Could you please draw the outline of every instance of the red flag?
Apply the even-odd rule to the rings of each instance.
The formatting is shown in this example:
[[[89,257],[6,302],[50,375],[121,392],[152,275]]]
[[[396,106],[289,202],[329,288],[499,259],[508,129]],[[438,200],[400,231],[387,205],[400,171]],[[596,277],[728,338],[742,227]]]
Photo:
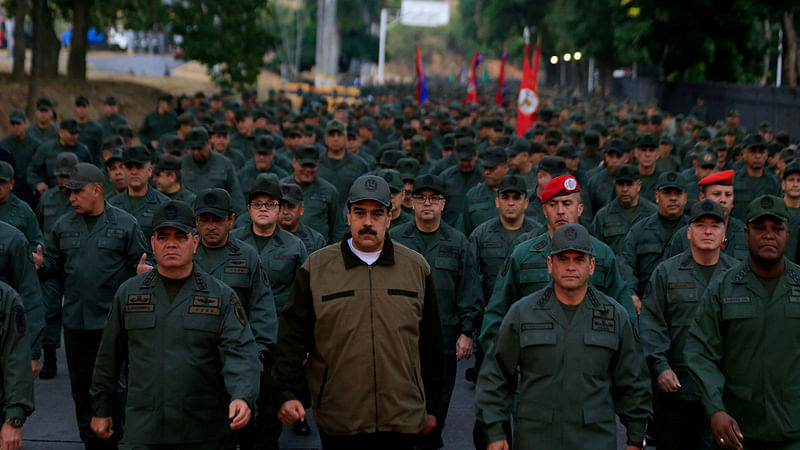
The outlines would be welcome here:
[[[417,75],[416,94],[416,98],[418,105],[422,105],[428,98],[423,64],[420,51],[418,44],[415,44],[416,50],[416,69]]]
[[[540,54],[540,43],[537,39],[536,49],[533,56],[533,74],[529,60],[530,47],[527,27],[525,30],[525,38],[526,42],[524,56],[523,71],[523,75],[519,90],[517,109],[516,132],[517,136],[523,136],[527,131],[535,120],[535,116],[539,108],[538,92],[537,83]]]
[[[477,95],[476,74],[476,70],[478,66],[482,60],[480,53],[476,50],[472,61],[471,70],[471,74],[469,83],[467,86],[467,91],[464,103],[477,103]]]
[[[495,105],[501,105],[505,97],[505,66],[508,53],[507,51],[504,51],[501,56],[501,66],[498,81],[498,90],[496,94],[495,101]]]

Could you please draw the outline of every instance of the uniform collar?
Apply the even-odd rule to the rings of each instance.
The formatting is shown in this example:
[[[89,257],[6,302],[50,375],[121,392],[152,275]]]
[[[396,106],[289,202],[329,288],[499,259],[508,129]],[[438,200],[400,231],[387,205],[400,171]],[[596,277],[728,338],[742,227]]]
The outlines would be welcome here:
[[[348,270],[359,265],[365,265],[365,263],[351,250],[348,241],[352,236],[349,231],[344,237],[340,244],[340,248],[342,253],[345,267]],[[386,233],[383,248],[375,264],[386,265],[394,265],[395,261],[393,244],[388,233]]]

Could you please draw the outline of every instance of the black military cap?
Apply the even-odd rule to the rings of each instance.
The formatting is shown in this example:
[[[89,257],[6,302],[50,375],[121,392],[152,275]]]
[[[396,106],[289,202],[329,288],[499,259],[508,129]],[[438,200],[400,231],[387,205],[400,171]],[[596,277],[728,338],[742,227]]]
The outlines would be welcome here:
[[[169,200],[157,206],[153,212],[152,227],[153,232],[163,228],[174,228],[185,233],[190,233],[195,227],[194,214],[190,205],[182,201],[174,200]]]
[[[123,152],[123,163],[126,164],[132,163],[145,164],[151,162],[151,155],[149,150],[145,146],[141,145],[130,146],[124,147]]]
[[[769,156],[771,157],[778,153],[783,149],[783,145],[777,142],[774,142],[774,141],[767,144],[767,151]]]
[[[122,162],[123,158],[123,150],[122,146],[118,146],[113,148],[109,156],[105,162],[105,166],[107,167],[111,166],[113,162],[118,161]]]
[[[80,95],[75,98],[75,106],[89,106],[90,102],[88,98],[84,95]]]
[[[277,174],[270,172],[260,172],[256,177],[253,184],[257,184],[261,182],[266,181],[276,184],[280,185],[280,179]]]
[[[502,193],[512,191],[520,193],[524,195],[527,193],[527,186],[525,180],[522,176],[518,175],[505,175],[501,180],[498,191],[498,193]]]
[[[530,153],[532,154],[536,154],[540,153],[544,154],[548,153],[546,147],[539,142],[531,142],[530,145]]]
[[[735,109],[732,109],[728,111],[727,116],[730,117],[739,117],[739,111]]]
[[[397,150],[387,150],[382,153],[379,163],[379,166],[383,167],[394,168],[399,160],[405,157],[405,153],[401,151]]]
[[[715,151],[704,150],[697,154],[697,162],[698,166],[703,167],[716,167],[717,161],[717,156]]]
[[[589,130],[584,134],[583,139],[584,144],[587,148],[596,149],[599,145],[599,135],[596,131]]]
[[[302,190],[299,185],[293,183],[281,184],[281,193],[283,201],[294,205],[303,204],[303,194]]]
[[[492,168],[507,163],[507,159],[508,157],[505,148],[498,146],[490,146],[486,150],[481,158],[483,168],[484,167],[488,167]]]
[[[408,125],[403,127],[402,132],[403,138],[412,138],[418,134],[416,129],[412,126]]]
[[[13,180],[15,175],[13,167],[8,162],[4,161],[0,161],[0,181],[6,181]]]
[[[454,134],[457,141],[465,137],[474,138],[475,136],[475,132],[472,128],[465,126],[461,126],[456,129]]]
[[[337,131],[343,134],[346,134],[347,127],[344,122],[335,119],[327,122],[325,129],[325,133],[326,135],[332,132]]]
[[[419,163],[416,159],[404,157],[398,160],[394,167],[399,173],[401,177],[402,181],[410,180],[414,180],[419,174],[421,168]]]
[[[428,174],[420,175],[414,180],[412,194],[418,192],[422,190],[429,189],[434,191],[440,194],[444,194],[444,183],[441,177],[436,175]]]
[[[556,156],[564,158],[578,158],[578,149],[574,145],[570,144],[563,144],[559,146],[556,152]]]
[[[531,144],[529,140],[521,137],[512,138],[509,146],[507,147],[506,151],[509,157],[512,157],[522,153],[531,153]]]
[[[457,140],[456,145],[454,151],[454,155],[457,159],[461,160],[472,159],[476,153],[475,144],[472,138],[465,137]]]
[[[206,99],[202,99],[198,101],[197,107],[197,111],[200,112],[205,112],[209,110],[210,108],[210,104],[208,100]]]
[[[54,175],[59,176],[70,176],[73,168],[79,161],[76,154],[69,152],[60,152],[56,159],[56,164],[54,170]]]
[[[383,177],[374,175],[362,175],[355,180],[350,188],[347,201],[349,205],[365,200],[372,200],[376,201],[391,210],[391,193],[390,188],[387,182]]]
[[[49,111],[53,110],[53,105],[50,99],[46,98],[41,98],[37,100],[36,105],[36,109],[40,111],[48,110]]]
[[[249,117],[251,118],[253,117],[253,113],[251,109],[249,108],[238,108],[235,113],[235,120],[238,122],[244,120]]]
[[[248,200],[251,201],[255,198],[261,195],[266,195],[271,197],[278,201],[282,201],[283,199],[280,183],[264,180],[256,183],[250,190]]]
[[[764,149],[766,148],[767,144],[763,137],[758,134],[754,134],[748,136],[745,142],[745,148]]]
[[[115,129],[115,134],[120,136],[124,139],[131,139],[134,137],[134,133],[132,128],[128,125],[124,124],[119,126]]]
[[[74,165],[70,175],[70,180],[63,184],[62,187],[72,190],[77,190],[90,183],[104,183],[105,179],[103,173],[94,164],[81,162]]]
[[[567,251],[575,251],[591,255],[593,251],[591,238],[586,228],[579,224],[568,224],[560,227],[555,230],[551,241],[551,247],[550,256],[555,255]]]
[[[271,135],[256,136],[253,149],[255,153],[269,154],[274,152],[275,145],[275,141]]]
[[[309,124],[305,124],[303,128],[303,132],[304,136],[316,136],[316,128],[313,124],[307,123]]]
[[[401,173],[394,169],[384,169],[378,171],[378,175],[384,178],[389,186],[390,191],[394,193],[403,191],[404,185],[404,181],[400,174]]]
[[[368,129],[373,130],[377,128],[377,124],[375,123],[374,119],[368,116],[365,116],[361,118],[356,122],[356,128],[364,128]]]
[[[686,191],[685,181],[681,175],[677,172],[671,171],[667,171],[669,172],[664,172],[659,175],[658,180],[657,190],[661,190],[669,188],[673,188],[678,189],[684,192]]]
[[[788,147],[781,150],[779,156],[780,160],[787,163],[794,161],[797,155],[796,149]],[[784,171],[785,173],[785,168]]]
[[[637,166],[629,164],[619,166],[615,171],[614,176],[614,181],[629,181],[634,182],[640,180],[640,174]]]
[[[159,102],[166,102],[171,104],[173,100],[173,96],[170,94],[166,93],[161,95],[160,95],[158,99]]]
[[[219,217],[228,217],[232,212],[231,198],[229,194],[226,190],[218,188],[210,188],[200,191],[197,195],[194,204],[194,215],[198,216],[203,213],[209,213]]]
[[[666,135],[664,135],[660,137],[659,141],[659,145],[668,145],[672,146],[674,144],[673,143],[670,137]]]
[[[107,105],[113,106],[118,104],[116,97],[112,96],[107,96],[104,101],[104,104]]]
[[[548,173],[554,178],[563,175],[567,173],[565,160],[561,157],[553,155],[546,155],[541,159],[538,167],[538,171],[542,171]]]
[[[295,151],[295,159],[299,164],[304,165],[313,165],[317,166],[319,163],[319,151],[313,146],[302,146]]]
[[[27,121],[27,119],[24,110],[19,108],[15,108],[10,112],[9,116],[9,120],[11,124],[19,123],[23,123]]]
[[[290,126],[285,127],[283,131],[284,136],[288,138],[289,137],[303,137],[303,133],[301,129],[297,126],[293,125],[288,125]]]
[[[208,141],[208,133],[205,127],[193,127],[189,132],[185,140],[185,144],[186,148],[190,149],[199,148],[204,148]]]
[[[123,147],[124,143],[123,137],[115,134],[107,137],[103,141],[102,147],[104,150],[109,149],[113,149],[119,147]]]
[[[554,129],[548,129],[545,134],[545,140],[548,145],[556,145],[561,142],[563,138],[560,130]]]
[[[165,143],[165,149],[169,154],[181,156],[186,148],[185,140],[179,136],[175,135],[168,138]]]
[[[728,148],[723,138],[719,137],[717,137],[712,140],[711,144],[711,148],[713,151],[726,150]]]
[[[771,132],[772,130],[772,128],[768,121],[762,121],[759,126],[759,131],[766,132]]]
[[[725,222],[724,210],[720,204],[710,199],[704,199],[693,204],[690,210],[689,218],[690,224],[704,217],[712,217],[721,222]]]
[[[176,117],[177,122],[178,126],[188,126],[192,127],[198,125],[194,115],[188,112],[185,112]]]
[[[603,153],[615,153],[621,156],[626,154],[628,151],[628,145],[623,139],[619,138],[613,138],[608,140],[605,144],[603,148]]]
[[[655,135],[650,133],[646,133],[640,136],[637,145],[638,147],[651,148],[655,148],[659,146],[659,142]]]
[[[80,132],[78,122],[74,119],[65,119],[60,122],[59,128],[68,132],[72,134],[77,134]]]
[[[776,218],[782,222],[788,222],[789,218],[789,214],[784,200],[773,195],[763,195],[756,198],[749,203],[746,210],[746,223],[750,223],[766,216],[770,216]]]
[[[410,154],[415,155],[424,155],[427,149],[427,144],[423,136],[418,135],[411,138],[410,147]]]
[[[180,171],[182,166],[180,158],[173,155],[160,155],[155,165],[155,172],[172,171]]]
[[[453,133],[446,133],[442,138],[442,147],[445,148],[454,148],[455,142],[455,134]]]
[[[702,128],[698,134],[698,139],[703,139],[708,140],[712,139],[712,137],[710,131],[706,128]]]
[[[782,175],[783,180],[784,179],[791,173],[800,173],[800,160],[796,159],[793,160],[787,164]]]

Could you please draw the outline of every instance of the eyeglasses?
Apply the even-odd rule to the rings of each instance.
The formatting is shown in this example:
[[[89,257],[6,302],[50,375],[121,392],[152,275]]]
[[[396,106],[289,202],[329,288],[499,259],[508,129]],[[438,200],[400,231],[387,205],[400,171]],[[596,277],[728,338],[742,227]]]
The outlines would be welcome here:
[[[260,202],[254,202],[250,203],[250,206],[254,209],[260,209],[265,208],[268,210],[272,210],[276,209],[279,205],[279,202],[262,202],[258,201]]]
[[[412,195],[412,199],[415,201],[422,203],[429,201],[433,203],[443,200],[445,198],[441,195],[430,195],[414,194],[416,195]]]

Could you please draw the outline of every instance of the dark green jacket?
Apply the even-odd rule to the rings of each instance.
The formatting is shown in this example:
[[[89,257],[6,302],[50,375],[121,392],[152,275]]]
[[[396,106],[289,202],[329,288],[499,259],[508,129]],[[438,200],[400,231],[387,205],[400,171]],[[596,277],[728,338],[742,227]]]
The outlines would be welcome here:
[[[727,255],[739,261],[743,261],[747,260],[749,253],[748,244],[744,233],[745,223],[734,217],[729,217],[729,221],[726,230],[726,235],[723,244],[722,252]],[[673,235],[666,251],[666,256],[671,257],[680,254],[689,248],[689,242],[687,236],[688,225],[678,229]],[[787,244],[787,253],[790,248]]]
[[[302,223],[299,223],[297,231],[293,234],[297,237],[301,239],[305,246],[308,254],[310,254],[317,250],[321,249],[327,245],[327,239],[321,234],[314,229]]]
[[[183,201],[184,202],[191,206],[193,206],[196,196],[194,193],[185,188],[186,187],[181,186],[179,190],[171,194],[161,193],[170,199],[173,200]]]
[[[110,418],[112,398],[116,391],[121,368],[126,361],[129,369],[126,414],[126,441],[133,445],[190,443],[224,439],[229,433],[228,405],[232,399],[243,399],[253,408],[259,389],[259,364],[256,346],[243,308],[233,290],[196,267],[174,301],[169,301],[161,277],[156,270],[132,278],[121,285],[114,295],[97,356],[91,390],[94,401],[94,416]]]
[[[338,205],[339,193],[333,185],[317,175],[312,183],[305,185],[299,185],[303,191],[303,201],[305,208],[304,213],[300,220],[301,224],[305,224],[317,231],[329,242],[338,242],[345,230],[345,220],[344,209]],[[296,183],[295,177],[291,175],[281,180],[282,183]]]
[[[780,181],[775,174],[765,167],[762,177],[758,178],[752,178],[748,175],[746,166],[734,172],[734,206],[730,215],[744,221],[747,206],[752,200],[759,196],[767,194],[779,196],[781,189],[781,185]]]
[[[44,248],[44,239],[35,214],[29,205],[11,193],[6,203],[0,205],[0,219],[20,230],[25,236],[31,247],[32,251],[36,250],[37,245],[42,245]]]
[[[119,126],[124,125],[130,125],[128,119],[123,116],[119,114],[115,114],[111,117],[104,115],[96,121],[101,128],[103,132],[103,138],[116,134],[116,130]]]
[[[465,235],[469,236],[474,230],[477,227],[488,220],[498,216],[498,210],[495,201],[497,198],[497,192],[487,186],[484,181],[478,185],[470,189],[466,192],[463,212],[461,218],[462,228]]]
[[[489,351],[481,369],[476,388],[476,417],[485,424],[489,442],[504,440],[503,422],[509,419],[519,378],[519,398],[514,437],[514,449],[617,449],[616,415],[627,429],[627,438],[635,442],[643,442],[647,420],[651,417],[650,383],[642,350],[626,311],[616,302],[590,285],[574,316],[569,323],[550,284],[546,288],[526,296],[511,306],[498,331],[496,343]]]
[[[144,145],[150,147],[152,141],[158,141],[159,137],[167,133],[176,131],[178,127],[177,120],[177,116],[174,111],[170,111],[165,114],[159,114],[157,110],[149,113],[145,116],[138,133],[139,140]]]
[[[53,186],[43,193],[37,205],[36,215],[43,233],[46,234],[50,232],[58,219],[72,209],[69,199],[69,194],[65,192],[58,186]]]
[[[34,201],[33,188],[27,183],[27,171],[34,154],[41,142],[27,134],[23,140],[16,140],[11,135],[0,141],[0,149],[6,150],[13,156],[15,163],[15,176],[16,182],[14,191],[20,198],[29,203]]]
[[[86,146],[92,158],[92,162],[100,168],[104,167],[104,161],[102,153],[103,139],[103,131],[99,124],[94,121],[90,120],[85,124],[79,124],[78,128],[80,132],[78,141]]]
[[[800,422],[796,419],[800,414],[800,354],[797,349],[800,338],[800,267],[784,259],[785,267],[772,297],[768,298],[760,280],[752,272],[748,262],[740,263],[710,283],[703,297],[700,308],[689,330],[685,348],[685,356],[690,374],[697,388],[707,416],[719,411],[725,411],[736,420],[745,438],[767,441],[799,440],[800,436]]]
[[[94,163],[93,159],[85,145],[80,143],[73,147],[66,147],[61,145],[58,140],[50,140],[39,145],[36,150],[27,169],[26,178],[27,182],[31,189],[35,189],[40,182],[44,182],[49,187],[57,186],[57,179],[55,175],[56,161],[59,153],[67,151],[73,152],[78,158],[79,162]]]
[[[274,159],[270,168],[264,172],[259,172],[256,168],[254,159],[250,159],[245,163],[243,167],[239,168],[237,173],[242,190],[246,200],[248,200],[249,193],[257,178],[260,173],[274,173],[280,180],[289,174],[284,170],[276,165]]]
[[[635,207],[628,209],[623,208],[619,203],[619,199],[616,198],[598,211],[593,220],[590,230],[593,235],[608,245],[615,253],[619,253],[622,249],[624,238],[632,225],[649,216],[656,213],[658,209],[655,204],[640,197],[639,203]]]
[[[689,329],[700,306],[703,294],[708,284],[693,259],[690,249],[682,253],[666,260],[657,266],[650,279],[649,284],[642,299],[642,308],[639,320],[639,331],[652,377],[655,381],[661,373],[670,369],[674,371],[681,385],[679,391],[668,396],[683,400],[698,400],[696,389],[688,372],[684,355],[684,349]],[[730,268],[738,263],[734,258],[721,253],[720,258],[714,269],[712,280],[720,277]]]
[[[238,133],[238,132],[233,132],[230,136],[230,141],[229,146],[235,148],[239,150],[246,160],[249,160],[253,158],[254,150],[253,151],[254,146],[255,136],[251,133],[250,137],[246,137]]]
[[[359,156],[345,151],[343,159],[339,160],[332,159],[328,156],[327,152],[323,152],[320,157],[317,176],[322,178],[331,183],[336,189],[339,195],[336,203],[341,207],[345,206],[350,187],[355,180],[368,171],[367,163]]]
[[[57,125],[51,123],[47,128],[41,129],[36,122],[31,122],[26,129],[26,134],[37,140],[42,143],[54,139],[58,139],[58,135],[59,129]]]
[[[2,419],[18,418],[24,419],[34,411],[34,384],[31,369],[31,363],[30,336],[22,299],[12,287],[0,281],[0,362],[0,399],[2,399]]]
[[[609,172],[607,168],[600,168],[595,175],[587,174],[588,180],[585,186],[581,186],[582,196],[582,201],[591,203],[592,211],[598,211],[604,206],[610,203],[616,196],[613,177]]]
[[[633,225],[626,236],[621,250],[619,254],[620,271],[625,281],[634,292],[641,297],[647,282],[656,266],[667,257],[667,248],[672,237],[666,235],[660,221],[658,211],[650,216],[641,220]],[[676,230],[687,224],[689,219],[684,214],[679,220]]]
[[[168,197],[149,185],[144,196],[135,207],[131,200],[127,190],[115,196],[108,200],[109,204],[121,209],[135,217],[144,236],[152,236],[152,223],[153,213],[159,204],[170,200]],[[148,249],[150,248],[148,242]]]
[[[247,212],[245,200],[236,171],[231,161],[212,150],[209,160],[199,166],[188,153],[182,159],[181,172],[182,178],[181,182],[183,187],[195,193],[208,188],[218,188],[225,189],[230,195],[234,211],[238,216]]]
[[[475,169],[465,178],[457,164],[442,171],[440,175],[444,183],[444,192],[446,200],[445,206],[442,217],[447,224],[452,226],[456,225],[465,208],[467,191],[483,181],[482,170],[479,164],[476,164]]]

